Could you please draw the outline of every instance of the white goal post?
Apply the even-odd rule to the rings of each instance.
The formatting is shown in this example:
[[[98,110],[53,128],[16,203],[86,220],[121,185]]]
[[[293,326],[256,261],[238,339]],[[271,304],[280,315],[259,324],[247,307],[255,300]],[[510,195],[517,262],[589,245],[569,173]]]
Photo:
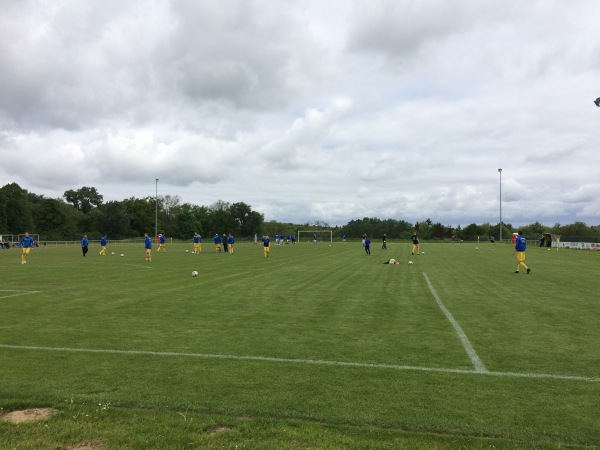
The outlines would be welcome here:
[[[304,238],[304,242],[313,242],[316,234],[316,242],[327,242],[325,241],[332,242],[333,240],[333,234],[332,230],[298,230],[298,243],[303,242],[301,238]]]
[[[40,243],[40,238],[39,234],[34,234],[30,233],[29,235],[34,241],[36,247],[39,247]],[[23,234],[18,234],[17,237],[17,241],[14,242],[15,244],[21,241],[21,238],[25,235]]]

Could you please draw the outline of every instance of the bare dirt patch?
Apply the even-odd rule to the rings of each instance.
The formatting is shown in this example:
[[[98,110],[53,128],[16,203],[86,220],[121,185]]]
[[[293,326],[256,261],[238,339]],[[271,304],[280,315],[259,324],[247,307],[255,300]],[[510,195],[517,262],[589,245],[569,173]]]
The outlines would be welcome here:
[[[45,420],[58,412],[58,410],[51,408],[32,408],[24,410],[13,411],[0,416],[0,420],[9,421],[7,422],[15,423],[32,422],[34,421]]]
[[[55,450],[97,450],[101,448],[101,444],[97,443],[80,443],[82,444],[77,444],[73,446],[67,447],[59,447]]]
[[[208,434],[214,434],[221,433],[229,431],[231,431],[231,428],[226,426],[219,426],[206,430],[207,435]]]

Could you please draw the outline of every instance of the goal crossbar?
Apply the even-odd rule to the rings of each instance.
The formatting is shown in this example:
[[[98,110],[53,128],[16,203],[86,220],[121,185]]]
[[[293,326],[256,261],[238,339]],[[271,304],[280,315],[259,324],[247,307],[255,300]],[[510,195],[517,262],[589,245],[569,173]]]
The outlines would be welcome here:
[[[322,241],[323,242],[327,241],[332,242],[333,240],[333,230],[327,230],[323,229],[321,230],[298,230],[298,242],[302,242],[302,238],[304,235],[305,242],[318,242]],[[314,239],[316,235],[316,240]]]

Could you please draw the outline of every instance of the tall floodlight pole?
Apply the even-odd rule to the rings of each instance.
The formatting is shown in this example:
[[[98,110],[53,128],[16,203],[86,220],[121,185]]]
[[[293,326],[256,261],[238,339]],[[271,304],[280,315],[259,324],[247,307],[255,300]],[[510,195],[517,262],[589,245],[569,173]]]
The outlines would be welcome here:
[[[500,228],[499,239],[501,243],[502,241],[502,197],[501,193],[502,181],[501,173],[502,175],[502,170],[500,167],[498,170],[500,178],[500,195],[499,199],[500,215]]]
[[[158,214],[157,216],[158,208],[158,185],[159,179],[157,178],[155,179],[156,185],[155,204],[155,232],[154,236],[157,236],[158,234],[158,218],[157,220]]]

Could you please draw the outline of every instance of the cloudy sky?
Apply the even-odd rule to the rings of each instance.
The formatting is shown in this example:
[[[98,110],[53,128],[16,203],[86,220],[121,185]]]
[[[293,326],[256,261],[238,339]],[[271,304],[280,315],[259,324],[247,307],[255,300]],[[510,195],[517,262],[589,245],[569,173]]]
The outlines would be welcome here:
[[[57,199],[67,190],[93,185],[107,201],[154,196],[158,180],[158,195],[177,195],[184,202],[208,206],[219,200],[246,203],[270,220],[299,223],[321,221],[337,226],[362,217],[394,218],[413,222],[428,219],[450,226],[499,221],[501,173],[503,221],[515,225],[583,222],[600,225],[600,109],[592,103],[600,94],[600,2],[596,0],[203,0],[1,0],[0,31],[0,185],[14,182],[34,193]]]

